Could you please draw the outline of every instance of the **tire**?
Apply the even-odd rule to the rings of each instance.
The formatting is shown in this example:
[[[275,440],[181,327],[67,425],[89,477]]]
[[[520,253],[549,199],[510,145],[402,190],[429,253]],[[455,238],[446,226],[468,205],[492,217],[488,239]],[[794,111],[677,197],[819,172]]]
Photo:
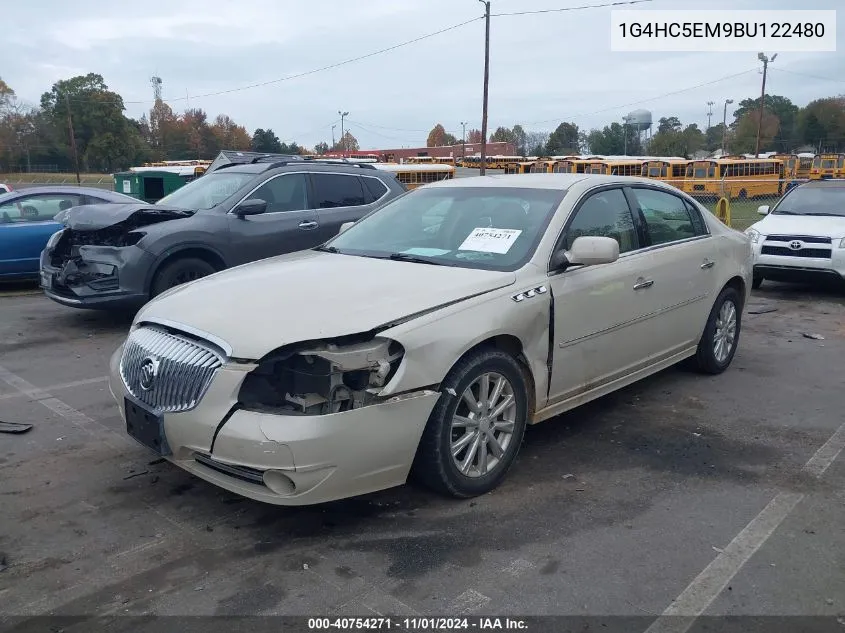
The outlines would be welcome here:
[[[453,367],[442,383],[442,393],[430,416],[419,445],[412,469],[415,479],[443,494],[459,498],[468,498],[484,494],[496,488],[502,481],[515,460],[524,436],[528,409],[527,382],[522,368],[515,358],[500,350],[487,348],[471,353]],[[476,394],[480,392],[483,376],[488,376],[488,398],[494,394],[499,377],[505,381],[496,404],[501,404],[506,395],[512,395],[511,403],[498,417],[501,428],[489,427],[482,417],[480,422],[472,424],[477,413],[472,412],[462,395],[468,391],[478,404],[479,400]],[[479,433],[489,438],[486,427],[502,451],[498,458],[492,448],[492,439],[481,443],[466,440],[454,459],[452,455],[452,443],[469,436],[478,437]],[[453,418],[457,414],[469,425],[462,427],[453,427]],[[482,473],[482,455],[487,457],[488,472]],[[469,463],[463,473],[457,462]],[[468,454],[475,448],[473,455]]]
[[[171,288],[217,272],[216,268],[202,259],[191,257],[183,257],[168,263],[157,272],[154,278],[151,289],[151,298],[156,296]]]
[[[700,372],[714,375],[719,374],[726,370],[734,357],[738,345],[741,328],[741,322],[742,300],[737,290],[732,287],[725,287],[717,298],[711,311],[695,357],[695,365]],[[726,354],[716,354],[716,342],[720,337],[716,330],[724,331],[718,325],[725,317],[730,315],[731,308],[725,306],[732,306],[734,323],[733,338],[730,342],[730,347]],[[729,337],[722,340],[728,341]]]
[[[760,276],[753,276],[752,281],[752,289],[755,290],[760,288],[764,280],[764,278]]]

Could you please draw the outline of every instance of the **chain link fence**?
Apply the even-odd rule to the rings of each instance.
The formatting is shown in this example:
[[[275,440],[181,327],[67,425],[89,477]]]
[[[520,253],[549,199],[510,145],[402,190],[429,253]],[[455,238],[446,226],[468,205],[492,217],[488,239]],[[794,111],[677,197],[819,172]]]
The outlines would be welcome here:
[[[10,185],[17,190],[32,186],[45,185],[78,185],[113,190],[114,186],[114,177],[110,174],[80,174],[79,184],[75,173],[53,172],[20,172],[16,173],[0,173],[0,182]]]
[[[795,179],[693,179],[685,180],[681,179],[669,183],[696,199],[726,223],[738,230],[744,230],[760,219],[758,208],[763,205],[771,208],[792,188],[807,181]]]

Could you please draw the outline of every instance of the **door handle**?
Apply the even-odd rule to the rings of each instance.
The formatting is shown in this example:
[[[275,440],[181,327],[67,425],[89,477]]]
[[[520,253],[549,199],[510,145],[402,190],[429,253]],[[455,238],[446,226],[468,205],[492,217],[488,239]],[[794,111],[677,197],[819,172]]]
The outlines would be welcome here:
[[[318,223],[314,221],[303,221],[298,225],[300,229],[307,230],[313,229],[318,227]]]
[[[654,280],[639,280],[633,287],[634,290],[644,289],[650,287],[654,284]]]
[[[715,261],[705,260],[705,262],[701,264],[700,268],[703,269],[707,269],[711,268],[715,265]]]

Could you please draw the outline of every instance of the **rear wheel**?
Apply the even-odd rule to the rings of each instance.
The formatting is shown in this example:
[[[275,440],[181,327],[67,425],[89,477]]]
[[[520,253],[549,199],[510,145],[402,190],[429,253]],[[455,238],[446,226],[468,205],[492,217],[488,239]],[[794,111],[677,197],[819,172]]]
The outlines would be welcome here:
[[[699,371],[710,374],[719,374],[726,370],[734,357],[738,344],[741,327],[741,315],[742,303],[738,291],[732,287],[726,287],[722,291],[715,302],[710,314],[703,334],[700,340],[695,358],[697,367]]]
[[[216,271],[215,267],[202,259],[191,257],[184,257],[170,262],[164,266],[156,273],[151,290],[151,297],[154,297],[171,288],[203,277],[212,274]]]
[[[516,458],[525,430],[528,406],[527,384],[521,365],[510,355],[494,348],[477,351],[460,361],[450,372],[442,383],[443,392],[430,417],[422,437],[413,468],[415,477],[439,492],[462,499],[487,493],[499,485]]]

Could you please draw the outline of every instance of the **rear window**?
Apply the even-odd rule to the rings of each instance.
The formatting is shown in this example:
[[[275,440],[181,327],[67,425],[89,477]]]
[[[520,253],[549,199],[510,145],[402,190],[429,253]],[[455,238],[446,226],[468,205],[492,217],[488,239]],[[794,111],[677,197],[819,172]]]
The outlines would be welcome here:
[[[362,177],[361,179],[364,184],[364,190],[366,202],[368,204],[374,202],[379,199],[387,193],[388,189],[386,185],[378,179],[369,177]]]

